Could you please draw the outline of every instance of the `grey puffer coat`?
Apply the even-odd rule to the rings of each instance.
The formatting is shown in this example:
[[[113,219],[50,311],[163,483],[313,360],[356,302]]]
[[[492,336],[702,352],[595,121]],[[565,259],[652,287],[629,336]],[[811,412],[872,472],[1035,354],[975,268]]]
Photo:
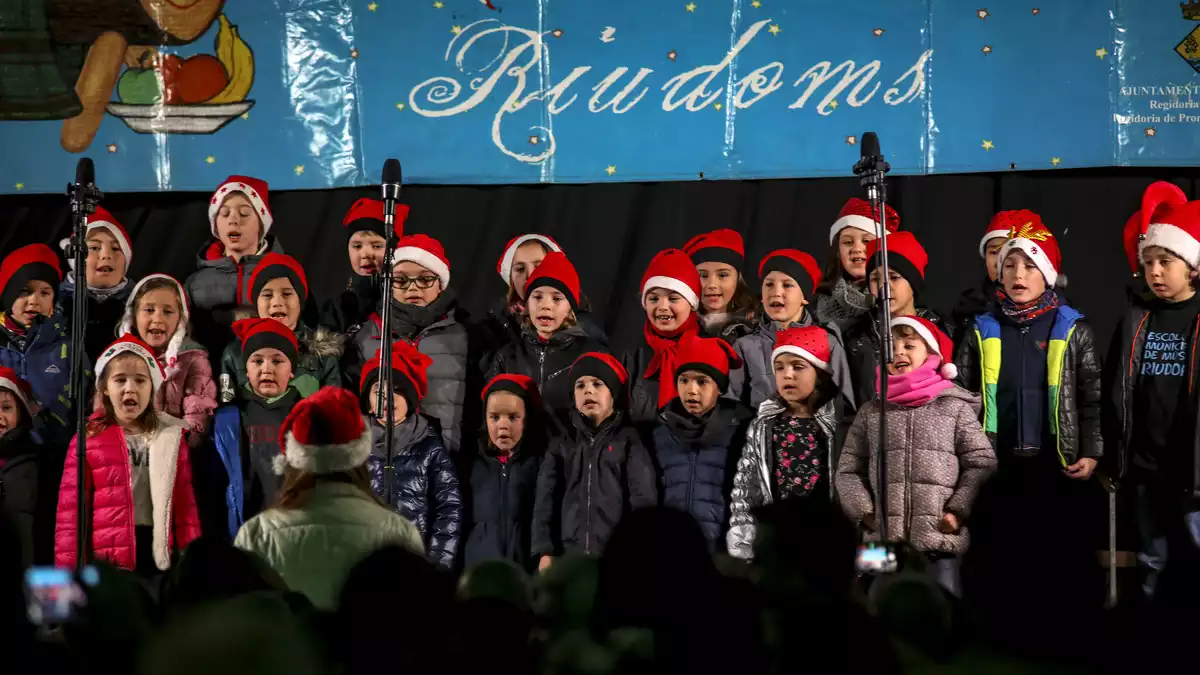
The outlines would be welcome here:
[[[727,396],[739,400],[744,404],[756,409],[776,393],[776,385],[771,355],[773,351],[778,331],[777,324],[764,314],[753,332],[733,342],[734,350],[743,362],[743,366],[730,372]],[[840,330],[833,324],[819,324],[830,334],[832,379],[844,396],[844,400],[848,404],[847,415],[853,414],[856,402],[851,385],[851,373]],[[789,324],[786,328],[811,326],[816,323],[812,312],[805,311],[799,322]]]
[[[980,398],[954,385],[923,406],[909,407],[887,404],[888,424],[887,480],[888,484],[887,524],[889,541],[905,541],[921,552],[939,552],[958,555],[968,550],[969,537],[965,524],[982,484],[995,469],[997,461],[990,442],[978,421]],[[879,427],[881,403],[875,400],[861,408],[848,434],[837,468],[835,486],[842,509],[856,524],[876,513],[876,470],[879,452]],[[960,522],[959,532],[952,534],[941,533],[938,523],[946,512],[954,514]],[[877,533],[867,532],[866,539],[878,539]]]
[[[725,537],[729,556],[748,561],[753,559],[753,546],[756,538],[757,522],[753,514],[755,508],[772,503],[773,497],[771,476],[773,452],[770,436],[775,419],[787,410],[786,405],[776,396],[770,396],[758,408],[757,416],[750,424],[740,460],[737,465],[730,502],[730,527]],[[813,417],[825,436],[828,453],[825,465],[832,471],[838,460],[833,440],[837,426],[836,407],[832,401],[821,408]]]
[[[244,256],[237,262],[225,254],[223,247],[218,240],[210,239],[198,252],[196,258],[197,269],[185,279],[184,287],[192,306],[191,319],[193,339],[203,345],[210,354],[221,354],[233,337],[230,327],[236,318],[234,314],[239,307],[254,304],[245,300],[249,291],[249,280],[261,258],[269,252],[285,253],[274,235],[268,235],[257,253]]]
[[[467,390],[478,391],[482,387],[473,388],[480,378],[476,365],[479,359],[473,353],[470,334],[465,323],[459,321],[460,311],[454,310],[443,318],[431,324],[408,341],[433,360],[427,372],[428,388],[420,406],[420,411],[436,419],[441,429],[446,449],[453,454],[459,450],[463,434],[464,408],[468,402]],[[379,351],[382,322],[376,312],[365,322],[353,339],[358,351],[358,363],[365,363]],[[404,339],[395,334],[393,339]]]

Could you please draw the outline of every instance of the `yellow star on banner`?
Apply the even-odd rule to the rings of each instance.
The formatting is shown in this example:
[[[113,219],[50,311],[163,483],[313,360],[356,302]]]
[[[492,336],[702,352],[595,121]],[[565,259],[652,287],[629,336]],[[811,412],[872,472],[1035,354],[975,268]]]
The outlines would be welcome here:
[[[21,182],[19,182],[15,184],[15,189],[19,191],[24,189],[25,184]]]
[[[250,115],[248,111],[241,115],[242,120],[248,120]]]
[[[719,111],[722,110],[723,106],[720,102],[716,102],[718,103],[714,103],[714,108]]]
[[[1155,127],[1147,127],[1144,132],[1146,137],[1152,137],[1156,136],[1157,131]]]
[[[359,53],[357,49],[352,49],[350,53],[351,58],[353,59],[357,59],[359,55]]]
[[[438,0],[433,3],[433,7],[437,9],[440,9],[444,7],[444,3],[440,0]]]
[[[374,2],[373,2],[369,4],[368,3],[367,7],[369,11],[374,12],[378,9],[378,4]]]
[[[851,145],[856,145],[857,139],[855,135],[846,136],[846,141],[845,139],[846,144]]]
[[[531,135],[528,140],[529,144],[534,145],[538,145],[540,142],[540,137],[536,135]]]
[[[780,28],[778,24],[774,24],[769,27],[768,31],[774,36],[776,36],[780,33],[782,29]]]
[[[205,162],[209,164],[214,164],[216,160],[215,156],[210,155],[205,158]]]
[[[688,2],[690,3],[685,6],[685,9],[689,12],[694,12],[696,8],[696,4],[693,2]]]
[[[615,174],[616,170],[616,166],[614,165],[609,165],[605,170],[608,175],[611,176]]]
[[[1052,157],[1051,162],[1053,166],[1058,166],[1061,162],[1062,161],[1060,157]]]
[[[986,8],[977,10],[977,16],[982,20],[986,20],[990,14]]]
[[[829,107],[835,111],[838,107],[838,101],[834,100],[830,102]]]
[[[1107,49],[1103,47],[1095,51],[1096,57],[1101,59],[1105,58],[1108,54]]]
[[[304,173],[305,169],[304,165],[297,165],[294,169],[294,173],[298,176],[302,175]]]
[[[402,102],[398,102],[396,105],[396,109],[400,111],[404,110],[406,106],[406,104]]]
[[[994,149],[994,143],[990,140],[985,139],[980,146],[987,151]]]
[[[1037,15],[1040,13],[1040,9],[1038,8],[1032,8],[1032,14],[1036,16]]]
[[[752,4],[751,2],[752,7],[756,8],[756,9],[761,7],[762,3],[758,0],[753,0]]]
[[[992,53],[992,47],[989,45],[984,45],[981,50],[984,54],[988,54]]]
[[[461,26],[455,25],[451,27],[451,32],[456,35],[461,34],[462,30]]]
[[[882,35],[885,31],[885,29],[881,28],[875,28],[872,32],[874,36],[878,37]]]
[[[116,153],[118,152],[118,148],[117,144],[113,143],[114,144],[109,144],[106,148],[109,153]]]

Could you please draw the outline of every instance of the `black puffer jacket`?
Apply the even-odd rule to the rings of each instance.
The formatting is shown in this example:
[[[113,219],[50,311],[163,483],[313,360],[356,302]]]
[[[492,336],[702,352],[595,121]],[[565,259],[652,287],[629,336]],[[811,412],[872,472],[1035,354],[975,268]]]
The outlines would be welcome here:
[[[618,521],[631,510],[653,506],[657,503],[656,477],[652,461],[637,432],[626,420],[626,413],[618,411],[595,429],[577,412],[570,413],[571,425],[566,436],[553,441],[542,463],[537,482],[532,541],[532,553],[535,560],[544,555],[558,556],[566,552],[580,552],[591,555],[600,554]]]
[[[730,516],[730,498],[734,477],[753,411],[737,401],[722,397],[715,408],[702,418],[688,414],[677,399],[664,408],[653,434],[654,454],[660,477],[662,504],[690,514],[698,521],[712,551],[723,543]]]
[[[979,283],[968,287],[962,292],[957,303],[950,316],[950,320],[955,332],[953,336],[956,350],[968,333],[972,331],[975,317],[993,309],[995,292],[998,287],[996,283],[984,276]]]
[[[444,569],[453,569],[457,555],[462,524],[462,508],[458,478],[449,454],[444,447],[435,423],[418,414],[410,416],[394,429],[392,460],[393,474],[391,499],[387,495],[385,474],[388,455],[386,450],[384,428],[375,419],[371,420],[373,446],[368,466],[374,491],[417,527],[421,534],[430,561]]]
[[[1103,390],[1104,394],[1103,415],[1105,437],[1109,445],[1106,455],[1106,470],[1113,478],[1126,478],[1132,459],[1134,387],[1140,371],[1147,338],[1147,327],[1150,311],[1146,300],[1131,293],[1132,304],[1119,324],[1110,344],[1108,358],[1105,364]],[[1194,434],[1191,447],[1178,447],[1180,457],[1190,455],[1190,462],[1182,461],[1177,466],[1190,468],[1189,475],[1179,477],[1178,483],[1189,488],[1192,499],[1200,499],[1200,434]],[[1193,342],[1188,363],[1188,383],[1200,372],[1200,352]],[[1200,397],[1195,386],[1190,386],[1186,402],[1179,405],[1190,405],[1193,419],[1200,419]],[[1190,335],[1196,335],[1197,328],[1193,327]],[[1181,408],[1176,414],[1186,414]]]
[[[464,568],[469,569],[481,563],[493,560],[509,560],[531,573],[535,568],[531,556],[531,529],[539,468],[544,454],[527,446],[528,439],[523,439],[511,455],[502,457],[489,447],[485,436],[471,466],[469,488],[464,491],[464,510],[468,517],[464,548]]]
[[[52,461],[34,439],[27,427],[17,427],[0,437],[0,514],[7,513],[12,516],[21,544],[21,558],[24,568],[36,564],[51,564],[53,560],[53,541],[57,495],[57,487],[62,470],[61,457],[55,472]]]
[[[632,422],[648,437],[658,419],[659,373],[647,379],[644,374],[655,353],[649,346],[644,345],[626,353],[622,359],[622,364],[627,371],[630,382],[627,391]]]
[[[549,340],[543,341],[532,328],[525,327],[520,336],[500,349],[495,355],[485,377],[486,382],[498,374],[521,374],[532,378],[537,384],[541,398],[548,412],[565,426],[567,415],[574,408],[573,385],[569,377],[570,367],[581,354],[596,351],[605,351],[604,346],[591,338],[580,325],[558,331]]]
[[[124,287],[101,301],[93,294],[89,292],[86,297],[87,311],[87,324],[85,336],[85,351],[91,363],[96,363],[99,357],[108,346],[116,340],[118,331],[125,312],[125,305],[136,283],[128,278]],[[66,326],[71,326],[74,309],[75,281],[71,273],[61,283],[55,300]]]
[[[859,318],[844,336],[854,390],[855,401],[860,408],[876,397],[876,382],[880,344],[878,327],[879,315],[873,311]],[[918,307],[917,316],[930,321],[953,339],[952,330],[935,311]]]
[[[1082,314],[1070,306],[1060,305],[1050,336],[1051,341],[1068,337],[1059,367],[1061,379],[1058,389],[1057,418],[1050,420],[1052,437],[1056,443],[1060,463],[1064,466],[1075,463],[1079,458],[1101,458],[1105,454],[1101,428],[1102,376],[1101,362],[1095,346],[1093,329],[1083,320]],[[994,410],[996,397],[994,384],[983,382],[981,364],[982,357],[981,340],[993,339],[984,335],[983,325],[998,322],[989,315],[982,315],[956,350],[954,362],[959,372],[955,383],[971,392],[982,393],[984,429],[995,442],[996,424],[989,416],[989,405]],[[1053,352],[1048,344],[1047,353]]]

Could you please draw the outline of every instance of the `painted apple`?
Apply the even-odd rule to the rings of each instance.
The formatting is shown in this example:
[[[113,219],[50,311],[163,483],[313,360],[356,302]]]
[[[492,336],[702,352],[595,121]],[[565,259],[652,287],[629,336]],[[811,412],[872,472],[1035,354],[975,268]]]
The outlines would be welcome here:
[[[223,65],[216,57],[208,54],[198,54],[183,61],[178,71],[176,79],[178,86],[180,98],[183,103],[198,103],[206,101],[222,91],[230,80]]]
[[[184,61],[175,55],[166,55],[161,58],[158,68],[161,75],[161,83],[163,94],[163,103],[167,105],[175,105],[183,102],[179,88],[179,77]]]
[[[147,105],[154,104],[160,100],[161,94],[157,72],[153,69],[127,69],[120,78],[117,84],[117,96],[122,103]]]

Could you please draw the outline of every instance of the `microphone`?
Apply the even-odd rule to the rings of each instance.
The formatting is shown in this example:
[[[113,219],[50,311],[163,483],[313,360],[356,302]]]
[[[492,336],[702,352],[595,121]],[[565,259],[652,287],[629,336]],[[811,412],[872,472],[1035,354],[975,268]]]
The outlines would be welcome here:
[[[860,145],[861,153],[861,157],[865,159],[869,158],[880,157],[881,153],[879,140],[876,132],[865,132],[862,137]]]
[[[385,161],[382,172],[382,193],[385,209],[385,222],[390,225],[394,222],[395,208],[400,192],[402,180],[402,169],[399,159],[390,158]]]
[[[77,162],[76,177],[75,182],[76,186],[81,186],[94,185],[95,179],[94,165],[92,160],[87,157],[83,157]]]

